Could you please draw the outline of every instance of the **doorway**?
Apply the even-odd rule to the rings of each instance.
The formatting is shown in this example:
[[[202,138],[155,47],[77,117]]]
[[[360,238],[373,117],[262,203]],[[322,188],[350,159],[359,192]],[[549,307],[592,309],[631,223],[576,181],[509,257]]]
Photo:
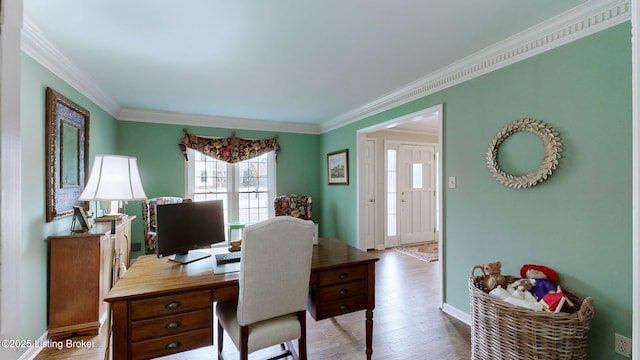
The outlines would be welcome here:
[[[357,132],[358,210],[358,247],[363,250],[372,249],[379,250],[398,245],[410,243],[424,241],[430,239],[439,241],[439,270],[442,275],[443,251],[443,238],[442,203],[443,105],[439,104],[386,122],[362,129]],[[398,192],[395,199],[387,191],[395,176],[389,169],[386,149],[394,143],[396,154],[399,149],[403,154],[397,157],[396,169],[405,174],[396,177],[401,180],[396,183]],[[413,221],[401,221],[396,223],[396,232],[400,232],[403,236],[387,236],[393,226],[388,217],[399,217],[393,213],[393,206],[387,209],[387,204],[391,204],[395,201],[397,205],[395,211],[404,212],[409,211]],[[424,213],[424,206],[429,206],[436,211],[432,216]],[[397,168],[400,164],[411,171]],[[424,196],[430,192],[431,196],[428,200]],[[400,182],[406,182],[400,188]],[[440,274],[440,286],[443,280]],[[428,156],[433,160],[427,161]],[[414,161],[419,158],[424,160]]]

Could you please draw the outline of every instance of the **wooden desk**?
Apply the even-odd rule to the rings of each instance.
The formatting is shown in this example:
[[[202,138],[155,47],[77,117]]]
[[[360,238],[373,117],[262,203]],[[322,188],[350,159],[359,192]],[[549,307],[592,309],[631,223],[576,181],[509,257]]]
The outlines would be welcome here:
[[[214,328],[212,302],[236,299],[238,292],[238,272],[213,274],[213,257],[183,265],[165,259],[150,255],[139,257],[104,299],[112,304],[113,318],[113,359],[146,359],[212,345]],[[315,320],[319,320],[365,309],[366,345],[367,359],[371,359],[372,351],[373,312],[375,303],[375,257],[332,238],[321,238],[318,245],[314,246],[309,291],[308,310]]]

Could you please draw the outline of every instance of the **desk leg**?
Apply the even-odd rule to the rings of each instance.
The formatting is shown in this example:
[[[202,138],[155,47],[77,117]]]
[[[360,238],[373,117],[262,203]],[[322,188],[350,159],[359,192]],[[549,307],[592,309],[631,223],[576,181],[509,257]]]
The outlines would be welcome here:
[[[366,350],[367,360],[371,360],[372,352],[372,346],[373,324],[373,310],[371,309],[367,309],[366,312]]]
[[[129,359],[128,346],[128,327],[127,302],[125,301],[114,302],[111,306],[113,314],[112,333],[112,347],[113,351],[112,356],[113,359]]]

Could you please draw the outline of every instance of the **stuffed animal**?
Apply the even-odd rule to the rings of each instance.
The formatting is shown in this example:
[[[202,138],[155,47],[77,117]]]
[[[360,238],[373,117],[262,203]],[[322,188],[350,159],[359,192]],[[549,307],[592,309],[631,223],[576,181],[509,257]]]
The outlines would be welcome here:
[[[535,296],[531,292],[531,288],[532,290],[534,284],[531,279],[524,278],[515,281],[507,286],[507,290],[511,293],[530,302],[536,302],[538,301]]]
[[[533,284],[531,291],[536,297],[538,300],[542,300],[544,296],[550,293],[552,294],[556,292],[556,284],[558,281],[558,277],[555,271],[545,266],[540,265],[526,264],[521,267],[520,273],[521,277],[530,279]]]
[[[512,305],[526,308],[530,309],[534,311],[543,311],[543,305],[535,300],[527,299],[526,295],[527,293],[533,297],[528,291],[524,291],[524,286],[519,286],[516,290],[511,293],[507,290],[502,288],[501,286],[498,286],[488,294],[493,297],[504,301]]]
[[[490,291],[497,287],[499,285],[504,289],[506,286],[506,282],[505,278],[501,273],[501,261],[496,261],[483,264],[482,268],[484,276],[483,285]]]

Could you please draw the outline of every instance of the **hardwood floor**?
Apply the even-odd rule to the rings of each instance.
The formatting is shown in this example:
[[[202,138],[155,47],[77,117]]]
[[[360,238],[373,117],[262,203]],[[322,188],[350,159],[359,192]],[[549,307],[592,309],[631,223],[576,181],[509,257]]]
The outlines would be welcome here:
[[[439,296],[438,281],[438,262],[428,263],[392,250],[371,252],[381,258],[376,265],[376,307],[374,311],[373,359],[384,359],[421,360],[425,359],[454,360],[470,359],[470,330],[468,326],[442,312],[438,307]],[[343,360],[365,359],[364,348],[364,311],[357,312],[317,322],[308,315],[307,326],[308,359]],[[110,359],[107,349],[106,331],[102,330],[100,337],[84,336],[72,337],[74,341],[91,341],[95,344],[93,349],[66,349],[60,350],[52,348],[43,350],[35,359],[86,359],[99,360]],[[217,359],[216,345],[161,358],[165,360],[194,360]],[[230,339],[225,335],[223,356],[228,360],[237,359],[238,353]],[[279,351],[278,347],[252,353],[249,359],[263,359]]]

